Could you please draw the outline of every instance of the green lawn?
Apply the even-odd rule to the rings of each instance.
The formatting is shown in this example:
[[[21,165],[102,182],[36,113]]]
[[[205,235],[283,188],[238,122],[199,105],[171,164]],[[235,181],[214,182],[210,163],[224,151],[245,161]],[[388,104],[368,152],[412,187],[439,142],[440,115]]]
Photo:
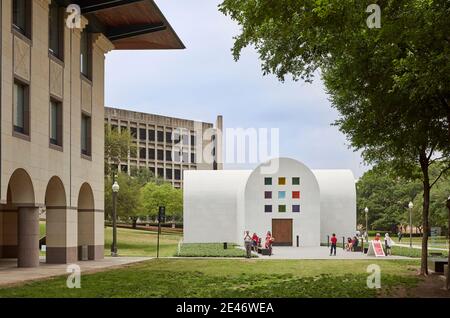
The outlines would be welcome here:
[[[119,256],[131,256],[156,257],[157,232],[155,231],[135,230],[131,229],[118,228],[118,248]],[[175,233],[170,229],[162,228],[162,233],[160,237],[160,256],[164,257],[173,256],[177,253],[178,243],[182,238],[182,233]],[[109,257],[112,238],[112,229],[108,226],[105,230],[105,255]],[[45,235],[45,222],[40,222],[40,231],[41,237]],[[41,252],[42,257],[46,252]]]
[[[226,249],[223,248],[223,244],[209,243],[211,244],[183,244],[179,254],[177,252],[177,256],[188,257],[246,257],[246,251],[242,249],[235,247],[238,245],[232,244],[228,244],[228,248]]]
[[[157,231],[152,231],[138,230],[118,228],[118,232],[117,236],[119,256],[143,256],[154,257],[156,256],[157,242]],[[160,256],[165,257],[174,256],[177,252],[179,242],[182,238],[182,233],[174,233],[163,228],[160,238]],[[105,230],[105,255],[110,255],[110,248],[112,241],[112,228],[108,227]]]
[[[0,297],[239,297],[374,297],[381,294],[385,296],[391,294],[395,287],[403,287],[407,289],[416,286],[419,280],[415,272],[419,262],[415,260],[398,261],[390,260],[379,261],[375,260],[286,260],[202,259],[156,259],[120,269],[81,276],[81,289],[67,289],[65,276],[44,281],[32,282],[20,287],[0,289]],[[374,263],[381,267],[381,290],[368,289],[366,285],[367,275],[367,266]]]

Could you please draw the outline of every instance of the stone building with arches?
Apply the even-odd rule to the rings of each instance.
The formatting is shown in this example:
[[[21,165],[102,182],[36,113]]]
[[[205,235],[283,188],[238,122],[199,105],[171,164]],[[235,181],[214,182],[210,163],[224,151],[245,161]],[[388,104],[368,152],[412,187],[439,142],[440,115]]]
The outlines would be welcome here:
[[[104,93],[105,55],[112,50],[184,49],[183,45],[153,0],[126,1],[1,0],[0,5],[0,93],[0,131],[0,258],[17,259],[18,267],[38,267],[40,262],[39,251],[40,230],[39,225],[39,209],[46,209],[46,262],[57,264],[71,263],[80,260],[82,250],[87,251],[88,260],[102,259],[104,254]],[[75,19],[72,24],[67,23],[67,8],[68,4],[76,4],[80,10],[80,19]]]

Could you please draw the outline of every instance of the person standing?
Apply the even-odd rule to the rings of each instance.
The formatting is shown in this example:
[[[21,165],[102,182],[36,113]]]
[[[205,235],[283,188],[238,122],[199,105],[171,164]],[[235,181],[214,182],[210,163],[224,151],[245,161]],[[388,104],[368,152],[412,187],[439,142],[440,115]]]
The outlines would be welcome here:
[[[268,231],[266,235],[266,237],[265,248],[269,250],[269,256],[272,256],[272,246],[274,239],[272,236],[270,231]]]
[[[391,248],[393,243],[391,238],[390,237],[388,233],[386,233],[385,236],[385,243],[386,255],[392,255]]]
[[[333,255],[333,251],[334,251],[334,256],[336,256],[337,239],[335,232],[334,234],[333,232],[331,239],[330,238],[331,245],[330,256],[332,256]]]
[[[399,230],[398,233],[398,240],[400,244],[403,235],[401,230]]]
[[[251,258],[252,241],[252,237],[250,236],[249,231],[246,231],[245,234],[244,240],[244,244],[246,251],[246,256],[247,258]]]

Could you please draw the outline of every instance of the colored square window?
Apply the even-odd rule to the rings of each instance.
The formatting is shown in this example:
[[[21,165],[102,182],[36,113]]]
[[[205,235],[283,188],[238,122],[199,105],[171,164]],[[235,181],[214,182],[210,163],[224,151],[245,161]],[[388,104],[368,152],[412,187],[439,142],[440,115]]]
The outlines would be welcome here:
[[[293,177],[292,180],[292,185],[300,185],[300,178],[298,177]]]
[[[282,213],[286,212],[286,205],[279,205],[278,208],[278,212]]]
[[[265,213],[271,213],[272,211],[272,205],[265,205]]]
[[[286,197],[286,191],[278,191],[278,198],[281,199],[285,199]]]
[[[300,211],[300,205],[293,205],[292,208],[292,212],[297,213],[301,212]]]
[[[292,198],[295,199],[300,199],[300,191],[292,191]]]
[[[264,179],[264,184],[267,185],[272,185],[272,179],[271,177],[267,177],[265,178]]]
[[[267,199],[272,199],[272,191],[265,191],[264,194],[264,198]]]
[[[284,177],[279,177],[278,180],[278,185],[286,185],[286,178]]]

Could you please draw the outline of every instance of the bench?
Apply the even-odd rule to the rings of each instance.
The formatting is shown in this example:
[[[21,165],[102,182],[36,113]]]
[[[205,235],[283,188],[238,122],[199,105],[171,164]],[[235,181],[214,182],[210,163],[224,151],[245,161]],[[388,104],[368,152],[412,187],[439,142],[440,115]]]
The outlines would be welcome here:
[[[258,247],[258,253],[262,255],[270,255],[270,250],[265,248]]]
[[[428,268],[436,273],[444,273],[444,265],[448,264],[448,259],[444,258],[429,258],[428,261]]]

